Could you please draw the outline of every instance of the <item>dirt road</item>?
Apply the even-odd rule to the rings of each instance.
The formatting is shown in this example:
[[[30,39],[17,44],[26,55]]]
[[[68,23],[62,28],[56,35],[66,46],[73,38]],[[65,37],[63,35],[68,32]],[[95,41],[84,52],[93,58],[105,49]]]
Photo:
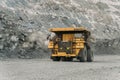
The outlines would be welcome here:
[[[48,59],[37,59],[25,60],[21,59],[13,60],[5,60],[0,61],[0,80],[120,80],[120,56],[116,55],[108,55],[106,56],[95,56],[95,61],[91,63],[85,62],[87,63],[82,63],[77,61],[71,62],[54,62]]]

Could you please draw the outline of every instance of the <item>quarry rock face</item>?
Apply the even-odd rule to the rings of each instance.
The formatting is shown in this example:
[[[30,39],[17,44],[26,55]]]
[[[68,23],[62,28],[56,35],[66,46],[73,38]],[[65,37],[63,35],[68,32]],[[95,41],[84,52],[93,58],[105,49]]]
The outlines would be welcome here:
[[[54,27],[68,27],[72,25],[80,26],[84,26],[90,30],[91,30],[92,34],[96,41],[96,43],[94,43],[93,48],[96,54],[119,54],[120,48],[120,0],[1,0],[0,3],[0,57],[10,57],[29,58],[42,57],[48,55],[48,53],[47,46],[44,44],[46,40],[47,35],[50,33],[47,29]]]

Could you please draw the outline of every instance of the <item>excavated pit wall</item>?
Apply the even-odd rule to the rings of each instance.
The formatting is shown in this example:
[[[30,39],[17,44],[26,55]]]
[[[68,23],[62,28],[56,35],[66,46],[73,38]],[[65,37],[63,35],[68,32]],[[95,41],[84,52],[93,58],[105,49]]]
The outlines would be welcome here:
[[[40,58],[44,57],[49,54],[49,50],[47,50],[47,46],[44,44],[46,40],[47,34],[49,34],[48,29],[54,27],[67,27],[73,25],[80,26],[84,26],[90,30],[91,30],[92,34],[96,41],[93,45],[93,49],[96,55],[97,54],[119,54],[120,50],[120,22],[120,1],[118,0],[85,0],[35,0],[1,0],[0,3],[0,57],[3,58],[17,58],[15,57],[24,58],[35,58],[39,57]]]

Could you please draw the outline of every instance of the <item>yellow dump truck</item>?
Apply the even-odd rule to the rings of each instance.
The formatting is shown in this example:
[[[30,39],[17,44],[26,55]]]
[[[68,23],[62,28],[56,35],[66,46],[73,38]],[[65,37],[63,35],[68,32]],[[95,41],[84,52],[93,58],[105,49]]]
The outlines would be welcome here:
[[[48,46],[49,49],[51,49],[51,59],[54,61],[61,61],[59,60],[66,61],[71,61],[74,59],[72,58],[77,58],[79,61],[84,62],[89,61],[87,62],[92,62],[93,60],[93,53],[89,44],[88,39],[89,38],[91,34],[90,31],[83,27],[75,27],[77,28],[72,27],[69,27],[65,28],[51,28],[50,31],[51,32],[55,33],[55,36],[51,39],[50,40]]]

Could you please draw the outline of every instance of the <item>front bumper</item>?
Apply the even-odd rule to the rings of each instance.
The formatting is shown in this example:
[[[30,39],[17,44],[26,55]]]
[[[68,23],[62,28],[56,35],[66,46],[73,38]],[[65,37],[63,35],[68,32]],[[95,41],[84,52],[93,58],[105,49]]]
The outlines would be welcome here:
[[[69,54],[65,53],[67,52],[59,52],[55,54],[50,55],[53,57],[76,57],[78,55],[75,54],[71,54],[73,53]]]

